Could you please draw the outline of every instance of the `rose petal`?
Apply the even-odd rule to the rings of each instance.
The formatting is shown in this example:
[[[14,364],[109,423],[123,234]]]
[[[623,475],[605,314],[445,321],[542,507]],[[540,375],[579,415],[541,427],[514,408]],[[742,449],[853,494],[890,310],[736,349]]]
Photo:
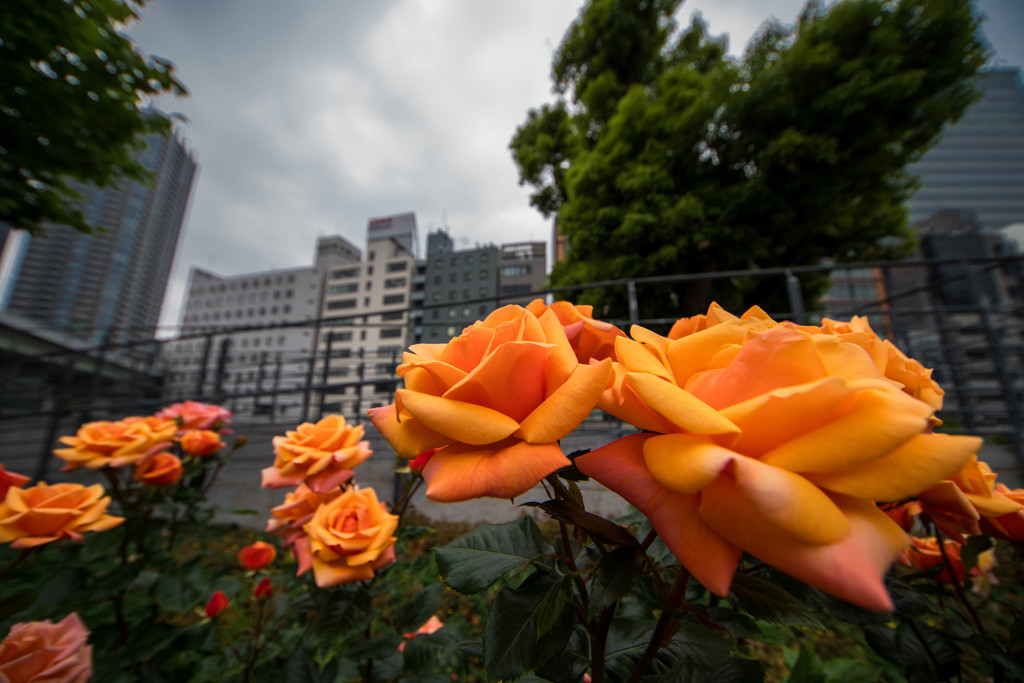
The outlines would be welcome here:
[[[524,419],[515,435],[531,443],[548,443],[558,441],[569,434],[590,414],[607,385],[611,375],[611,361],[605,360],[591,365],[578,365],[570,377]]]
[[[397,390],[397,395],[401,397],[403,409],[407,411],[427,428],[450,438],[448,442],[455,441],[476,445],[490,444],[504,439],[519,429],[519,423],[507,415],[485,406],[412,392],[405,390]],[[433,443],[418,452],[441,444]]]
[[[475,448],[471,445],[457,444],[438,450],[423,469],[423,476],[427,483],[427,497],[438,502],[456,502],[484,496],[511,499],[523,494],[547,475],[570,463],[556,443],[532,444],[512,438],[485,448]]]

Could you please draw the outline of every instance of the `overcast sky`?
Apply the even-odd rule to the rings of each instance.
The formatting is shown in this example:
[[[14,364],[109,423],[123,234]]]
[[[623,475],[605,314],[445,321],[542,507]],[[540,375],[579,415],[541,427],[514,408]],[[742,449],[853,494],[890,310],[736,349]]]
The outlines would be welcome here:
[[[183,113],[191,122],[181,128],[198,157],[200,169],[161,320],[168,327],[178,323],[189,269],[195,265],[225,276],[311,264],[318,235],[341,234],[362,249],[368,219],[408,211],[416,212],[421,245],[427,232],[446,224],[460,249],[478,243],[550,239],[550,223],[528,205],[528,188],[520,187],[507,143],[530,109],[552,100],[549,75],[552,53],[582,5],[581,0],[519,0],[512,2],[465,0],[154,0],[131,32],[142,51],[170,60],[192,96],[160,103],[163,109]],[[694,0],[684,5],[678,23],[685,25],[694,11],[702,11],[712,34],[728,34],[731,54],[740,54],[751,35],[769,15],[791,23],[805,0]],[[1024,65],[1024,2],[1020,0],[979,0],[980,10],[990,18],[983,26],[1001,64]]]

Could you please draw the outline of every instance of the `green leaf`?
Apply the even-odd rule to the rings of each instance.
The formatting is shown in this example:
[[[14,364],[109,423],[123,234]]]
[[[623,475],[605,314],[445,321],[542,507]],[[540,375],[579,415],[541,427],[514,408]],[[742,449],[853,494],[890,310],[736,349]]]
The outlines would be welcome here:
[[[758,619],[775,623],[808,626],[824,628],[820,621],[801,603],[789,593],[774,584],[759,578],[737,572],[733,579],[728,599],[732,604]]]
[[[821,661],[811,649],[806,647],[801,650],[798,658],[795,664],[792,668],[788,683],[825,683],[825,675],[823,666]]]
[[[612,606],[631,592],[643,566],[643,552],[629,547],[620,547],[612,550],[600,560],[591,584],[589,609],[591,617]]]
[[[182,613],[187,612],[209,598],[211,593],[205,583],[197,583],[191,580],[192,574],[187,578],[183,576],[170,574],[162,574],[154,586],[153,595],[154,600],[161,608],[171,612]]]
[[[373,614],[370,596],[360,587],[355,589],[339,588],[318,592],[313,596],[317,611],[308,628],[308,638],[321,641],[332,641],[349,634],[364,629],[366,624]]]
[[[411,600],[401,606],[398,612],[396,620],[396,628],[399,634],[409,632],[413,632],[425,624],[431,617],[437,613],[441,605],[442,587],[438,582],[423,589],[419,590]]]
[[[966,542],[962,548],[961,557],[964,566],[965,572],[970,572],[973,568],[977,566],[979,556],[994,547],[993,539],[987,535],[975,535],[968,537]]]
[[[985,659],[997,662],[1013,677],[1019,679],[1024,679],[1024,665],[1015,659],[996,641],[986,635],[975,633],[968,640],[982,655]]]
[[[434,549],[434,555],[441,577],[448,586],[463,594],[476,593],[491,585],[507,572],[523,567],[536,557],[549,553],[553,550],[530,517],[525,517],[517,521],[503,524],[481,525],[444,547]]]
[[[455,637],[448,632],[453,630],[449,626],[431,634],[425,634],[406,641],[403,653],[403,672],[411,674],[424,675],[444,670],[445,663],[452,659],[457,642]]]
[[[542,666],[562,651],[572,632],[575,624],[575,613],[566,603],[545,638],[538,638],[538,621],[541,605],[555,581],[548,573],[537,573],[530,577],[517,589],[505,588],[497,594],[490,610],[485,627],[483,640],[485,667],[488,675],[494,679],[515,679],[526,672]]]
[[[858,659],[848,658],[832,658],[822,663],[827,683],[874,683],[882,679],[882,673],[879,667]]]
[[[395,634],[380,637],[360,639],[353,642],[345,654],[349,657],[356,660],[377,659],[384,659],[398,652],[398,648],[402,641],[401,637]]]
[[[538,638],[542,637],[557,624],[564,612],[566,605],[571,605],[573,601],[573,577],[566,575],[558,578],[543,597],[538,609],[537,620],[537,632]]]
[[[228,514],[239,515],[257,515],[264,514],[254,509],[248,508],[233,508],[231,509],[218,509],[221,511]]]

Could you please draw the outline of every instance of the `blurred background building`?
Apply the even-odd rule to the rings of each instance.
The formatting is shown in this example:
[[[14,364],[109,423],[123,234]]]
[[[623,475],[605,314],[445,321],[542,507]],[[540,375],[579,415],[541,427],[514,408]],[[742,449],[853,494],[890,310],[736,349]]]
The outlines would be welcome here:
[[[46,225],[44,235],[33,237],[13,232],[6,235],[0,269],[0,308],[33,321],[44,329],[96,346],[153,340],[197,171],[196,158],[179,135],[164,137],[155,134],[146,137],[146,148],[137,153],[140,162],[154,174],[151,184],[124,179],[109,187],[81,186],[75,187],[83,196],[82,209],[88,222],[106,228],[104,233],[88,235],[63,226]]]

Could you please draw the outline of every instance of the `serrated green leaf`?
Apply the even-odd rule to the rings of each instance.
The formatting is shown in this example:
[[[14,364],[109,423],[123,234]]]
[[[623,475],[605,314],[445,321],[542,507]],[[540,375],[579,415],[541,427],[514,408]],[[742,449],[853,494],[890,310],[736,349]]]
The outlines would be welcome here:
[[[737,573],[733,579],[728,599],[732,604],[758,619],[774,623],[809,626],[820,628],[824,628],[820,621],[801,603],[789,593],[771,582],[745,574]]]
[[[806,647],[801,649],[799,656],[792,668],[788,683],[825,683],[825,675],[823,666],[821,661],[811,649]]]
[[[372,607],[370,598],[366,591],[361,589],[350,590],[335,589],[321,592],[315,597],[317,605],[315,616],[309,625],[308,636],[316,641],[333,641],[348,634],[364,629],[365,625],[372,615]]]
[[[157,605],[170,612],[184,613],[189,611],[210,597],[210,592],[205,582],[197,583],[181,575],[162,574],[153,586],[153,598]]]
[[[1015,678],[1020,679],[1024,679],[1024,666],[1005,651],[1001,645],[990,637],[979,633],[975,633],[968,640],[985,658],[999,663],[1005,670]]]
[[[563,649],[575,625],[575,612],[566,604],[546,637],[538,639],[538,619],[541,603],[555,581],[549,574],[539,573],[532,576],[517,589],[505,588],[498,593],[492,605],[485,625],[483,643],[485,669],[492,679],[514,679],[529,671],[544,665]]]
[[[401,606],[398,612],[396,620],[396,628],[399,633],[413,632],[425,624],[440,609],[442,592],[442,587],[438,582],[423,589],[419,590],[413,598]]]
[[[449,634],[450,628],[444,628],[432,634],[425,634],[405,641],[402,671],[407,674],[414,674],[421,676],[444,670],[444,663],[450,659],[457,643],[455,637]]]
[[[643,562],[643,552],[627,547],[620,547],[612,550],[600,560],[591,583],[589,612],[591,617],[612,606],[631,592],[640,572]]]
[[[481,525],[444,547],[434,549],[434,555],[440,575],[446,584],[453,589],[464,594],[476,593],[491,585],[507,572],[525,566],[534,558],[552,552],[552,547],[544,538],[531,518],[525,517],[515,522]]]
[[[537,622],[537,638],[544,636],[559,620],[567,604],[571,603],[573,599],[573,578],[569,576],[560,576],[552,585],[542,599],[538,609]]]
[[[828,683],[875,683],[883,678],[879,667],[858,659],[848,658],[833,658],[823,662],[823,669]]]

